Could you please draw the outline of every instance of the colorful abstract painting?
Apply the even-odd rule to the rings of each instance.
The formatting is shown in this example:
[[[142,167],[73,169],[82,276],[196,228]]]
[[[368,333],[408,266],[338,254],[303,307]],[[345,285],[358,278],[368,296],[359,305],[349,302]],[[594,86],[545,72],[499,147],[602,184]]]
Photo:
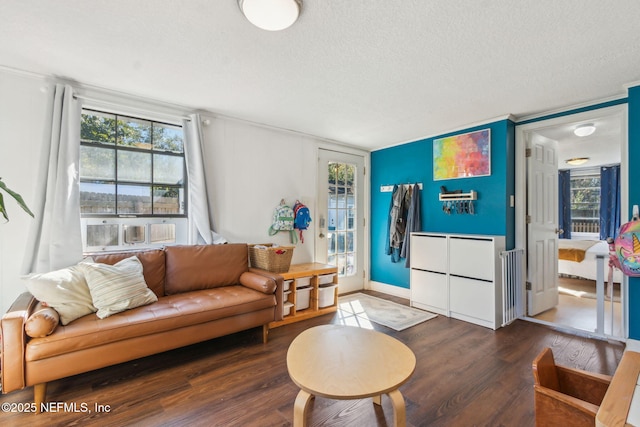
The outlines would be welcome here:
[[[491,175],[491,167],[490,162],[491,156],[490,133],[490,129],[484,130],[443,138],[433,140],[433,166],[434,180],[438,180],[484,176]]]

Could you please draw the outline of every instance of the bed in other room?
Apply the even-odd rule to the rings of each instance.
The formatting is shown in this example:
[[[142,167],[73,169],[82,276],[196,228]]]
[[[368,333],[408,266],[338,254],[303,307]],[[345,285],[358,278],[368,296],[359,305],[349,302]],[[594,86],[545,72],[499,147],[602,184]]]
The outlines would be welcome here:
[[[606,241],[592,240],[582,240],[558,239],[559,254],[558,273],[564,275],[580,277],[591,280],[596,280],[596,253],[605,253],[604,268],[604,279],[607,283],[609,270],[608,263],[608,245]],[[621,283],[622,279],[622,272],[616,269],[612,280],[616,283]]]

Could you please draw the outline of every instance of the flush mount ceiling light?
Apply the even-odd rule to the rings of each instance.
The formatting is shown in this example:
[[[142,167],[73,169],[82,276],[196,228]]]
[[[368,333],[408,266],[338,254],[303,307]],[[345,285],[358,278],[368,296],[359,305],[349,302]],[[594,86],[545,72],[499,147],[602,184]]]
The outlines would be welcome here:
[[[254,25],[259,28],[270,31],[277,31],[285,29],[289,27],[296,22],[300,13],[302,0],[238,0],[238,4],[240,9],[247,19]]]
[[[565,161],[565,163],[569,164],[570,165],[576,166],[584,164],[590,160],[590,158],[588,157],[578,157],[576,158],[572,158]]]
[[[596,129],[596,127],[592,124],[583,124],[585,125],[580,125],[574,129],[574,134],[577,136],[581,137],[588,136],[594,133]]]

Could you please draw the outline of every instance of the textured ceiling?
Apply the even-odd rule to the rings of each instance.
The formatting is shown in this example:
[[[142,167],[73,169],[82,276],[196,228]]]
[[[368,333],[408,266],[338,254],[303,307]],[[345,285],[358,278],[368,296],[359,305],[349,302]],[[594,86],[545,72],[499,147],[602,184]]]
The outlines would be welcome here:
[[[300,20],[284,32],[267,32],[254,27],[241,15],[236,0],[0,0],[0,66],[69,78],[79,82],[296,131],[370,149],[378,148],[438,134],[511,113],[517,117],[626,94],[625,84],[640,81],[640,2],[636,0],[464,0],[304,0]]]
[[[569,117],[567,123],[549,127],[538,128],[533,132],[554,140],[558,141],[558,163],[559,169],[578,169],[595,167],[620,163],[622,156],[621,148],[623,129],[623,119],[620,113],[610,113],[588,120],[580,120],[572,123]],[[575,135],[573,131],[578,125],[587,123],[595,126],[596,130],[592,135],[581,137]],[[577,157],[588,157],[589,161],[582,165],[573,166],[566,164],[566,160]]]

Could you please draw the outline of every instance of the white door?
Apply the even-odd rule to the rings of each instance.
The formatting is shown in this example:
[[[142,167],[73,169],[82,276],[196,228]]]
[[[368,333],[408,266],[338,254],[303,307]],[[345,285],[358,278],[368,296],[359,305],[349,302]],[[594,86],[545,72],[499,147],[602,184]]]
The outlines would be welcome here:
[[[338,266],[339,278],[339,294],[360,290],[364,287],[364,158],[360,156],[321,149],[319,153],[318,182],[318,221],[317,225],[318,235],[316,239],[316,259],[320,262]]]
[[[534,133],[527,136],[527,148],[531,150],[527,160],[527,172],[528,198],[527,202],[528,266],[527,271],[530,288],[527,292],[528,310],[528,315],[533,316],[556,306],[559,300],[557,283],[558,235],[558,175],[557,142]]]

